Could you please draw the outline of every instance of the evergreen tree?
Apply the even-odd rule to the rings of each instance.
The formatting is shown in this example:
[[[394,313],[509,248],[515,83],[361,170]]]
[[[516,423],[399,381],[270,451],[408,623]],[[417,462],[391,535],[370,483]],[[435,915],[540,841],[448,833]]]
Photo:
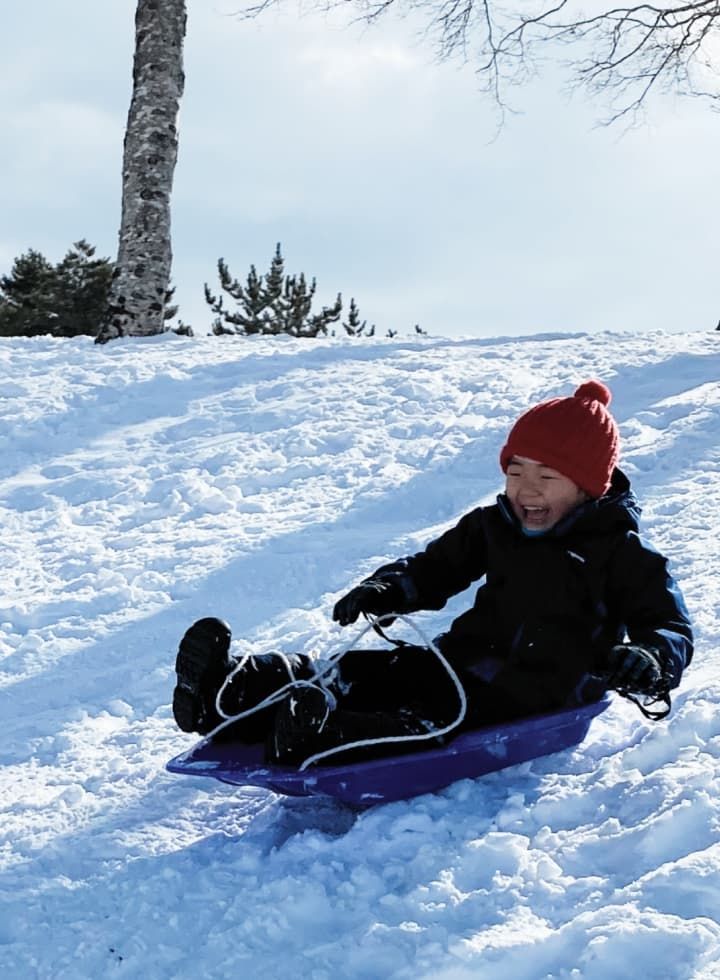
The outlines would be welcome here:
[[[357,336],[364,335],[370,337],[375,335],[375,325],[373,324],[365,334],[367,320],[360,320],[360,316],[358,308],[354,298],[351,298],[347,320],[341,324],[349,336]]]
[[[221,288],[239,304],[239,309],[232,313],[225,309],[222,295],[214,296],[206,283],[204,287],[206,300],[216,315],[212,330],[216,334],[230,334],[237,333],[250,335],[263,332],[263,313],[267,307],[266,295],[263,285],[263,276],[258,276],[254,265],[250,268],[245,287],[232,277],[223,258],[218,258],[218,272]],[[230,324],[230,329],[223,325]]]
[[[0,277],[0,336],[35,336],[47,334],[66,337],[96,334],[98,324],[106,308],[112,280],[113,266],[109,259],[95,257],[96,249],[82,238],[72,246],[61,261],[54,266],[38,251],[31,249],[16,259],[9,275]],[[171,304],[175,288],[169,287],[164,296],[164,316],[166,320],[176,316],[179,307]],[[190,328],[181,324],[182,332],[186,333]]]
[[[58,324],[53,333],[58,336],[94,335],[106,304],[112,276],[113,268],[109,258],[95,258],[95,248],[81,239],[70,249],[54,271],[56,293],[58,300]]]
[[[265,279],[263,294],[265,302],[271,306],[278,301],[282,295],[285,283],[284,278],[284,259],[281,253],[281,246],[278,242],[271,264],[270,269]],[[253,271],[255,267],[251,267]]]
[[[51,332],[54,318],[52,293],[54,272],[53,267],[40,252],[31,249],[15,259],[10,275],[0,277],[0,336],[31,336]]]
[[[237,302],[239,308],[232,312],[225,308],[223,296],[212,293],[206,282],[204,289],[206,300],[216,315],[212,328],[214,334],[269,335],[288,334],[295,337],[313,337],[327,334],[329,325],[339,319],[342,309],[341,293],[331,307],[323,307],[320,313],[312,314],[312,308],[316,287],[315,278],[309,286],[303,272],[298,276],[285,276],[284,259],[278,242],[268,274],[259,276],[252,264],[244,286],[231,276],[227,265],[222,257],[218,261],[218,272],[221,289]]]
[[[61,336],[91,335],[95,333],[106,303],[112,275],[112,265],[108,258],[95,258],[95,249],[83,239],[73,245],[59,264],[52,266],[40,252],[31,249],[16,259],[9,276],[0,277],[0,336],[34,336],[46,334]]]

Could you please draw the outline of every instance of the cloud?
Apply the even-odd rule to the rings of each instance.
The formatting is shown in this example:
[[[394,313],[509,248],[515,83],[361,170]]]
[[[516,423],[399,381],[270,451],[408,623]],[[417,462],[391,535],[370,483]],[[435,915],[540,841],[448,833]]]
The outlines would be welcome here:
[[[96,106],[60,99],[43,99],[33,103],[32,112],[7,106],[0,110],[0,125],[7,143],[15,147],[6,164],[13,179],[31,184],[44,201],[46,196],[55,193],[57,186],[54,181],[46,180],[49,174],[62,178],[71,174],[79,189],[81,180],[91,175],[106,172],[109,166],[117,165],[119,125],[117,117]],[[38,177],[46,178],[38,183]]]
[[[398,43],[383,43],[378,41],[361,48],[351,43],[330,45],[319,42],[309,45],[302,50],[297,58],[299,65],[313,71],[315,84],[330,84],[342,86],[343,90],[349,89],[366,91],[368,86],[375,88],[390,83],[403,84],[409,73],[418,69],[418,58]]]

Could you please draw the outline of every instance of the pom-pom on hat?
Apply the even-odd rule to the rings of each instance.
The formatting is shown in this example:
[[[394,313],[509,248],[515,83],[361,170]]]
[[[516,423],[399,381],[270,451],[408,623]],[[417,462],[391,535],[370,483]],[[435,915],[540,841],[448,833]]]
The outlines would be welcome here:
[[[608,408],[612,397],[608,388],[598,380],[589,380],[579,386],[572,397],[557,398],[538,404],[523,414],[514,425],[500,454],[500,464],[505,473],[513,456],[526,458],[546,464],[570,479],[592,497],[600,497],[608,490],[619,453],[619,435],[616,423]]]

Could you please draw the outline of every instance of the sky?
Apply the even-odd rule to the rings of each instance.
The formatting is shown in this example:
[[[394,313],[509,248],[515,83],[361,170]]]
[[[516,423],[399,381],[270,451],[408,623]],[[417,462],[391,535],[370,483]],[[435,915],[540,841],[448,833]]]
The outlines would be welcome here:
[[[0,974],[13,980],[289,980],[717,980],[720,955],[720,561],[716,503],[720,494],[718,334],[653,332],[509,338],[269,339],[155,337],[96,346],[90,337],[0,340]],[[502,484],[498,453],[517,414],[543,398],[571,393],[579,379],[595,376],[609,384],[622,440],[622,464],[643,507],[642,534],[665,555],[687,601],[695,632],[695,651],[665,721],[654,723],[617,695],[580,743],[524,763],[360,811],[320,798],[284,798],[259,787],[166,772],[166,763],[198,743],[174,724],[171,711],[176,646],[188,625],[203,615],[222,616],[233,629],[232,655],[277,650],[324,657],[358,645],[359,622],[343,630],[330,619],[336,600],[378,565],[420,549],[474,506],[493,502]],[[443,609],[416,614],[411,623],[432,638],[471,605],[477,582]],[[390,635],[419,642],[407,622],[396,622]],[[384,645],[370,633],[359,642],[375,651]]]
[[[720,185],[717,180],[720,116],[701,101],[661,95],[649,104],[646,122],[629,132],[597,126],[607,107],[580,95],[568,100],[559,68],[511,94],[515,109],[498,135],[497,114],[480,89],[470,63],[437,63],[431,43],[419,37],[420,21],[393,16],[370,28],[351,22],[347,12],[329,19],[290,4],[251,23],[233,16],[238,0],[190,1],[185,56],[186,88],[179,119],[180,143],[173,198],[173,278],[182,319],[203,335],[213,317],[203,298],[203,282],[216,286],[216,259],[224,257],[234,275],[243,280],[251,263],[264,272],[281,241],[288,271],[317,278],[319,303],[331,303],[339,290],[379,330],[411,331],[416,323],[431,334],[488,336],[583,330],[712,330],[720,317],[717,277],[716,217],[720,210]],[[84,237],[111,259],[116,253],[120,211],[122,143],[131,90],[135,0],[35,1],[5,10],[0,45],[0,270],[8,273],[14,257],[31,247],[57,262],[74,241]]]

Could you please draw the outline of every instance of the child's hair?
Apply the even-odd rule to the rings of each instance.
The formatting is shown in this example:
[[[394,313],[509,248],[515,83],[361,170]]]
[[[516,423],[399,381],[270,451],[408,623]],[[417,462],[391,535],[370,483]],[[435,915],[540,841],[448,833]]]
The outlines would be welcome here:
[[[619,436],[617,424],[607,408],[612,397],[609,389],[598,380],[589,380],[579,386],[572,397],[555,398],[537,405],[525,412],[515,423],[500,454],[500,463],[504,473],[513,457],[523,457],[545,464],[567,477],[592,497],[600,497],[608,490],[619,455]]]

